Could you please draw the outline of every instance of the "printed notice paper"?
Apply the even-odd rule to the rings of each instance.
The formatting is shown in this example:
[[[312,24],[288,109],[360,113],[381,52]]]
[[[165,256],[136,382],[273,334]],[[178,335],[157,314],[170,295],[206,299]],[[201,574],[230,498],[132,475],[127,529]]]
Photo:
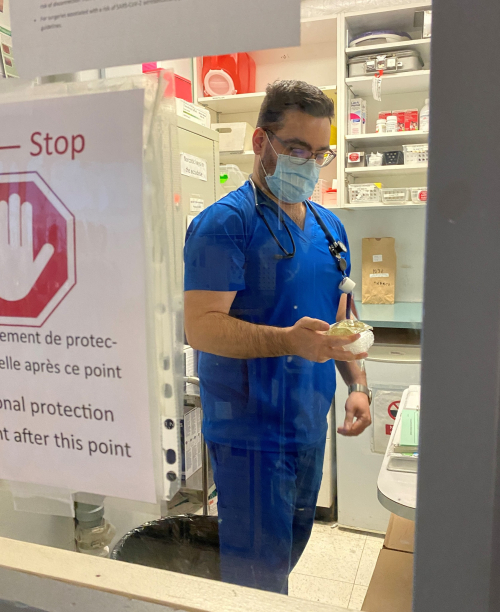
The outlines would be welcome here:
[[[300,0],[50,0],[15,0],[11,5],[12,28],[14,32],[18,70],[21,78],[26,78],[148,62],[295,46],[300,45]]]
[[[142,180],[144,90],[138,90],[0,104],[0,353],[0,479],[4,479],[149,502],[156,501],[150,421],[146,334],[145,256],[142,201]]]

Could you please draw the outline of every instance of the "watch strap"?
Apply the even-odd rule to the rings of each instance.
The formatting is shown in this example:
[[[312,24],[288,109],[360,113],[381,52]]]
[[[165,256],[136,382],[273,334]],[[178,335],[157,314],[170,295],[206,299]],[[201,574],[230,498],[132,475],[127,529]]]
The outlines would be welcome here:
[[[353,384],[348,386],[348,393],[350,394],[354,392],[361,392],[366,394],[369,400],[369,401],[371,405],[372,397],[372,393],[370,389],[366,386],[361,384]]]

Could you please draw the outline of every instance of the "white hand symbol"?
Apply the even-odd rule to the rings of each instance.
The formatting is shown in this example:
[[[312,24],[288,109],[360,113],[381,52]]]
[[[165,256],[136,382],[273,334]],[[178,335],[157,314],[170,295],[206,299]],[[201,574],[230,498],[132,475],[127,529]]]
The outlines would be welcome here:
[[[43,246],[35,260],[33,250],[33,216],[32,205],[28,202],[24,202],[21,207],[19,194],[12,194],[9,199],[9,203],[0,200],[0,298],[9,301],[17,301],[26,297],[33,287],[54,253],[54,247],[48,243]]]

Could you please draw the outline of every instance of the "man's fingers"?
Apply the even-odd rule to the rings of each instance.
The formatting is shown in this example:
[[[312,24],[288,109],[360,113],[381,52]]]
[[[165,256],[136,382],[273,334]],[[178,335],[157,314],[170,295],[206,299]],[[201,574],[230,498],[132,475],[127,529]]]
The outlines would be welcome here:
[[[298,322],[300,326],[306,329],[313,331],[327,331],[330,329],[330,325],[326,322],[321,320],[315,319],[308,317],[304,317]]]
[[[346,410],[346,415],[344,423],[342,427],[339,427],[338,432],[342,435],[349,435],[350,430],[353,426],[354,416],[353,411],[349,410]]]
[[[356,420],[353,424],[349,431],[348,435],[355,436],[359,435],[360,434],[370,425],[370,421],[366,418],[365,417],[361,417]]]
[[[368,353],[361,353],[359,354],[354,356],[354,359],[357,360],[363,360],[369,357]]]
[[[326,336],[328,344],[333,348],[341,347],[345,346],[354,342],[360,338],[360,334],[353,334],[348,336]]]

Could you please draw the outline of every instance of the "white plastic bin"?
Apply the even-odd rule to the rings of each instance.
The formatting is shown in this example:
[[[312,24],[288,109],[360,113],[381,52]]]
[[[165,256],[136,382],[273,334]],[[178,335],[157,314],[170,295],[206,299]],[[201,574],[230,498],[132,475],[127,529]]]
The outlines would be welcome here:
[[[411,198],[413,203],[423,203],[427,202],[427,187],[422,187],[418,188],[412,188],[411,191]]]
[[[409,188],[402,188],[386,188],[382,189],[381,197],[384,204],[406,204],[410,199]]]
[[[404,155],[404,161],[405,165],[424,165],[428,163],[428,144],[421,144],[417,145],[403,145]]]
[[[381,190],[373,183],[365,184],[349,185],[349,200],[351,204],[358,203],[379,203],[381,200]]]
[[[211,128],[219,133],[219,148],[220,152],[238,152],[251,151],[253,150],[252,139],[254,128],[249,124],[245,122],[236,122],[232,123],[212,124]]]

